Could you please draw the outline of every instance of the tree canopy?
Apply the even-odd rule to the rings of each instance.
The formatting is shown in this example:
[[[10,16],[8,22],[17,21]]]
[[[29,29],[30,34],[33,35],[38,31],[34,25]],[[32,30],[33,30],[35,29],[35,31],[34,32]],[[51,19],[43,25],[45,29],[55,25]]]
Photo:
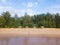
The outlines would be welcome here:
[[[43,14],[38,14],[31,16],[29,16],[26,12],[24,16],[20,17],[19,18],[17,14],[16,13],[14,17],[11,17],[11,13],[10,15],[9,11],[5,11],[7,12],[3,12],[0,16],[0,28],[16,28],[20,27],[20,26],[24,28],[27,27],[31,28],[35,27],[40,28],[42,26],[44,26],[46,28],[60,28],[60,14],[59,13],[53,14],[49,13]]]

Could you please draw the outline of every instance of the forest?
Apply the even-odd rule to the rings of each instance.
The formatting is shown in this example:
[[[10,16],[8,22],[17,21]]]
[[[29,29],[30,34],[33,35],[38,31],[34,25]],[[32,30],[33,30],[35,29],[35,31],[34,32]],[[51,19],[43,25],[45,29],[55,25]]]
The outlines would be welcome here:
[[[7,12],[3,12],[0,16],[0,28],[27,28],[25,27],[31,28],[35,28],[33,27],[37,28],[41,28],[41,26],[44,26],[44,28],[60,28],[60,14],[59,13],[53,14],[49,13],[49,12],[45,14],[44,13],[42,14],[36,14],[32,16],[30,16],[26,13],[25,12],[24,16],[19,17],[16,13],[14,17],[11,17],[11,13],[10,15],[9,11],[5,11]]]

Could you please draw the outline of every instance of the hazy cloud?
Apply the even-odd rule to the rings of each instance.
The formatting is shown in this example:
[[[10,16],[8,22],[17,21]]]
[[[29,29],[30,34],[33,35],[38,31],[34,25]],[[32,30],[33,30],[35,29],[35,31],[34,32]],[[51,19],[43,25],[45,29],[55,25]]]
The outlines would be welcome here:
[[[29,2],[28,1],[27,7],[31,7],[30,8],[34,7],[38,5],[38,2],[33,2],[35,3]]]
[[[13,7],[9,6],[4,7],[6,6],[0,6],[0,14],[3,12],[9,11],[12,15],[13,16],[16,14],[20,15],[18,16],[23,16],[26,11],[23,9],[17,9]]]
[[[23,16],[25,13],[26,11],[29,15],[33,15],[39,13],[37,14],[41,13],[45,13],[49,12],[53,13],[57,12],[60,13],[60,3],[58,3],[60,0],[54,0],[56,1],[52,0],[54,1],[50,0],[32,0],[26,1],[28,0],[21,0],[23,1],[19,0],[0,0],[1,4],[0,2],[0,14],[5,11],[9,11],[12,15],[12,16],[17,13],[19,16]],[[20,1],[20,2],[19,3],[19,1]],[[50,4],[51,4],[51,5],[50,6]]]
[[[6,0],[0,0],[3,2],[1,3],[6,3],[8,1]]]

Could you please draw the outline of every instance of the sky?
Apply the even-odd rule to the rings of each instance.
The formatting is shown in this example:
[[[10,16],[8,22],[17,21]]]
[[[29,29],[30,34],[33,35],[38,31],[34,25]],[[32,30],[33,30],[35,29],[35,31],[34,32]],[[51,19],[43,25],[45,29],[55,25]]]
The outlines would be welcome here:
[[[13,16],[16,14],[19,16],[24,16],[24,15],[26,11],[28,15],[29,14],[31,16],[35,14],[48,13],[46,12],[53,13],[60,13],[60,0],[0,0],[0,14],[3,12],[9,11],[12,17]]]

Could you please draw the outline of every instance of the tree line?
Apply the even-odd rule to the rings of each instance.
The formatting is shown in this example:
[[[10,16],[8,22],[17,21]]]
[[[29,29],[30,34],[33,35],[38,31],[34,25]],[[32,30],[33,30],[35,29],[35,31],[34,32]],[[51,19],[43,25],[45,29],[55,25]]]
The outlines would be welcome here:
[[[36,27],[37,28],[41,28],[41,26],[44,26],[46,28],[60,28],[60,17],[59,13],[53,14],[49,13],[43,14],[38,14],[31,16],[29,16],[26,12],[24,16],[18,17],[16,13],[14,17],[11,17],[11,13],[10,15],[9,11],[5,11],[7,12],[3,12],[0,16],[0,28],[19,28],[19,27],[23,28],[27,27],[31,28]]]

